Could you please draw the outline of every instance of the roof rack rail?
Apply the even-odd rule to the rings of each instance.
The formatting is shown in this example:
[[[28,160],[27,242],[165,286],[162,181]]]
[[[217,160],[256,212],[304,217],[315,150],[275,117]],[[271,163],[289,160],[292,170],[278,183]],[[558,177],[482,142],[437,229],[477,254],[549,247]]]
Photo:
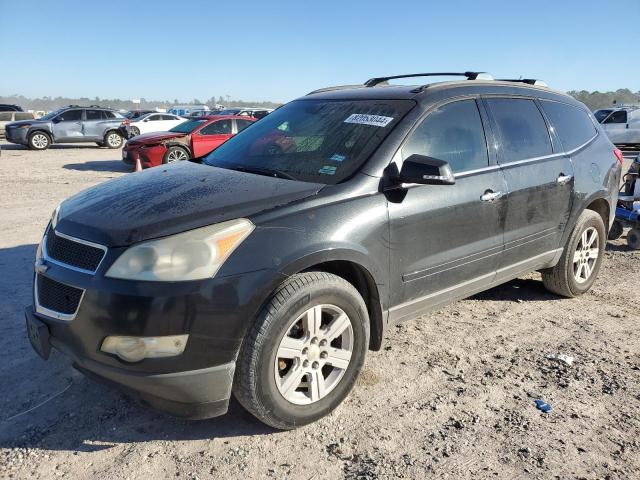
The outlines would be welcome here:
[[[541,80],[537,79],[496,79],[499,81],[523,83],[535,86],[548,87],[547,83]]]
[[[438,72],[420,73],[403,75],[399,75],[383,77],[375,77],[368,80],[363,84],[367,87],[373,87],[379,84],[387,82],[388,80],[405,78],[439,76],[456,76],[465,77],[469,80],[493,80],[493,77],[489,74],[485,72],[478,72],[468,71],[463,73],[457,72]]]

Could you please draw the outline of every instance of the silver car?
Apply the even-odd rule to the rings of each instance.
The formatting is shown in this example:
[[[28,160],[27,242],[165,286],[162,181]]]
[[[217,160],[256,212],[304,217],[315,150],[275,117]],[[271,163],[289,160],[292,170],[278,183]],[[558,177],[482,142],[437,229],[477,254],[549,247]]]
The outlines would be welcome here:
[[[615,108],[606,108],[595,111],[594,115],[598,122],[602,124],[603,128],[612,142],[617,146],[636,146],[640,145],[640,108],[636,107],[617,107]]]

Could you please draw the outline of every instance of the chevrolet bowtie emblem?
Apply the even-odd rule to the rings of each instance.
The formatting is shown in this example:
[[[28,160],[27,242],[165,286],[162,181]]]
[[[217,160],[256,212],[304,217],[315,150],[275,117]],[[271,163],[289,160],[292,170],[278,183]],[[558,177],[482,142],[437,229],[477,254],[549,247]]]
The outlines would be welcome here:
[[[35,268],[37,273],[45,273],[49,268],[49,267],[43,259],[40,259],[39,261],[35,263]]]

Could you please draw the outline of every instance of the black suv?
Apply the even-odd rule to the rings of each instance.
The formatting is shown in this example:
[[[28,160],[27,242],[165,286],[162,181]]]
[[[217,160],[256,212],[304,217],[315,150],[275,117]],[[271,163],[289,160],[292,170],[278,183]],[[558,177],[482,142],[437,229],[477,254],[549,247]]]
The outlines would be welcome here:
[[[123,144],[123,138],[118,129],[124,120],[123,116],[119,113],[110,109],[97,106],[85,107],[71,105],[52,112],[36,120],[19,121],[7,124],[5,128],[6,138],[9,142],[25,145],[34,150],[45,150],[53,143],[95,142],[100,146],[105,146],[111,148],[120,148]]]
[[[364,364],[367,349],[380,349],[384,332],[392,324],[487,289],[533,270],[540,270],[545,287],[560,296],[573,297],[588,291],[597,276],[616,202],[622,158],[584,105],[535,81],[496,81],[469,71],[465,80],[410,86],[389,86],[390,77],[372,79],[362,86],[321,89],[285,105],[223,144],[200,163],[184,162],[109,181],[66,200],[55,211],[37,253],[33,305],[25,309],[32,346],[46,359],[52,346],[72,358],[79,370],[123,387],[157,408],[194,419],[226,413],[231,392],[256,418],[283,430],[312,422],[333,410],[349,393]]]

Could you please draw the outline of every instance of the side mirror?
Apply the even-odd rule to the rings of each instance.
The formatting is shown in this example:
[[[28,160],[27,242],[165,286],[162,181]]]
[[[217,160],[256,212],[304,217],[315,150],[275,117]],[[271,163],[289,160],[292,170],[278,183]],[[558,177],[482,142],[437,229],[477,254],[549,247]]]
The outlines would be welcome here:
[[[399,176],[399,183],[406,183],[440,185],[451,185],[455,184],[455,178],[449,165],[446,161],[441,160],[426,156],[415,154],[404,160]]]

